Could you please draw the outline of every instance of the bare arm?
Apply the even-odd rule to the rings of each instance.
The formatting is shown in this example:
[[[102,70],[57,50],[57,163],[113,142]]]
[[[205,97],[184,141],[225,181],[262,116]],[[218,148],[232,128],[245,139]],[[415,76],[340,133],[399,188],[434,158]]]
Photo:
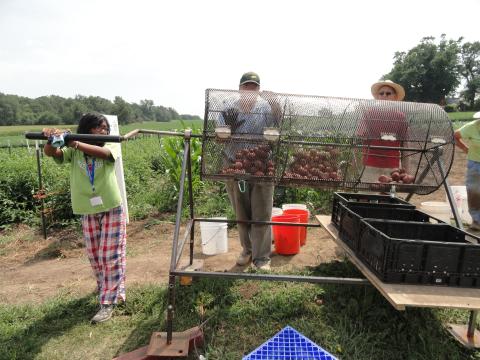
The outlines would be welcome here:
[[[63,156],[63,152],[59,149],[55,147],[54,148],[51,144],[47,143],[44,147],[44,151],[45,155],[52,157],[58,158],[62,158]],[[42,133],[47,137],[49,137],[53,135],[58,135],[62,133],[63,131],[59,129],[53,128],[43,128]]]
[[[275,124],[275,126],[279,126],[283,116],[283,110],[280,104],[276,98],[276,96],[274,92],[268,91],[262,91],[261,95],[269,104],[271,108],[272,114]]]
[[[86,154],[96,158],[107,159],[111,159],[112,157],[110,150],[107,148],[95,145],[93,145],[77,141],[70,141],[68,145],[70,147],[72,147],[81,151]]]
[[[69,141],[68,146],[79,150],[90,156],[103,159],[108,159],[112,158],[111,151],[107,148],[95,145],[92,145],[85,143],[77,141]],[[47,143],[44,148],[45,155],[53,157],[59,158],[63,157],[63,152],[58,148],[54,147],[50,144]],[[49,137],[52,135],[57,135],[62,133],[64,131],[57,129],[51,129],[47,128],[42,131],[45,136]]]
[[[62,158],[63,156],[63,152],[58,148],[56,148],[49,144],[46,144],[44,147],[44,152],[46,156],[48,156],[58,158]]]
[[[460,149],[466,153],[468,153],[469,148],[467,144],[463,141],[460,131],[458,131],[458,130],[454,132],[455,143]]]

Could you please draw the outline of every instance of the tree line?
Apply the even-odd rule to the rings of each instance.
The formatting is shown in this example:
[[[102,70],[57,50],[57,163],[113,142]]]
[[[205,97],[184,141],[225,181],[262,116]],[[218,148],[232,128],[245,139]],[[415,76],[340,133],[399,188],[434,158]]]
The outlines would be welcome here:
[[[116,96],[113,102],[107,99],[96,96],[86,96],[78,95],[73,98],[64,98],[56,95],[44,96],[35,99],[14,95],[0,93],[0,126],[5,125],[39,124],[40,125],[73,124],[77,123],[79,118],[85,113],[95,111],[106,114],[117,115],[120,124],[126,124],[135,122],[150,121],[168,122],[169,120],[180,119],[188,120],[195,119],[201,119],[197,115],[178,114],[176,110],[170,107],[158,106],[151,100],[141,100],[139,104],[126,102],[120,96]]]
[[[456,40],[446,38],[446,34],[442,34],[438,42],[432,37],[424,37],[419,44],[407,51],[399,51],[395,53],[393,68],[389,73],[384,75],[382,79],[389,79],[402,85],[405,89],[406,94],[405,101],[435,103],[445,106],[447,97],[459,97],[459,110],[480,110],[480,41],[464,42],[462,37]]]

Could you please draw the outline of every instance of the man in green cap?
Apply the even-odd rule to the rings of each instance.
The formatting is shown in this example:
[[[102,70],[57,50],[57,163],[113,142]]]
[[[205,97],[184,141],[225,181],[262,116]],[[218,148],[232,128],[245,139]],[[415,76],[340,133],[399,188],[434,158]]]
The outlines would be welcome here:
[[[219,116],[218,125],[230,125],[233,134],[244,135],[249,139],[257,138],[262,140],[264,128],[274,126],[274,119],[270,105],[260,94],[260,79],[257,73],[247,72],[241,76],[239,87],[239,96],[228,109]],[[248,181],[231,181],[225,182],[229,198],[236,215],[236,220],[253,221],[271,221],[271,215],[273,204],[273,196],[274,186],[272,182]],[[271,225],[245,224],[239,223],[238,228],[242,251],[236,262],[240,266],[248,265],[252,260],[255,269],[270,271],[271,239]],[[234,161],[236,151],[257,146],[256,142],[236,142],[225,146],[224,155],[228,161]]]

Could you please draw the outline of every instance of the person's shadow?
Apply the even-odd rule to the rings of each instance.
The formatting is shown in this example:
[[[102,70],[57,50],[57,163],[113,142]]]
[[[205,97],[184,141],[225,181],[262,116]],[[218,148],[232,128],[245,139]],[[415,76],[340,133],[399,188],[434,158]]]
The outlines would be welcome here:
[[[0,359],[34,359],[42,351],[42,347],[52,339],[61,336],[67,332],[72,328],[82,323],[89,323],[92,316],[96,311],[98,306],[97,301],[97,296],[93,293],[84,297],[66,302],[56,302],[53,306],[49,306],[45,313],[36,320],[28,324],[28,326],[12,326],[13,331],[9,334],[0,332]],[[26,318],[36,316],[35,311],[31,312],[29,307],[21,308],[17,308],[12,316],[12,321],[19,317]]]

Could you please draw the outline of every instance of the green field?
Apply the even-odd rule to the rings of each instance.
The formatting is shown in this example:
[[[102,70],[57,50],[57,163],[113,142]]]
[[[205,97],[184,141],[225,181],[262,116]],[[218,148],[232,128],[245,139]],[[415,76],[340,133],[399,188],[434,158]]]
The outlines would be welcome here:
[[[24,132],[39,132],[46,127],[57,127],[61,129],[69,129],[75,132],[76,126],[74,125],[58,125],[54,126],[44,125],[20,125],[16,126],[0,126],[0,145],[17,144],[25,143]],[[203,124],[203,120],[174,120],[169,122],[150,122],[134,123],[120,126],[120,132],[124,134],[135,129],[162,130],[184,129],[184,127],[190,127],[194,129],[202,128]]]
[[[451,112],[453,113],[448,113],[449,117],[452,121],[469,121],[473,120],[473,114],[476,112]]]
[[[174,120],[169,122],[150,122],[134,123],[120,126],[121,133],[124,134],[135,129],[164,130],[182,129],[185,127],[190,127],[194,129],[201,129],[203,126],[203,120]],[[0,126],[0,146],[5,146],[9,144],[20,144],[25,143],[24,133],[28,131],[33,132],[40,132],[44,128],[53,126],[45,125],[20,125],[16,126]],[[451,120],[457,122],[463,122],[473,120],[473,116],[474,112],[456,112],[448,114]],[[57,125],[58,128],[75,130],[75,125]]]

